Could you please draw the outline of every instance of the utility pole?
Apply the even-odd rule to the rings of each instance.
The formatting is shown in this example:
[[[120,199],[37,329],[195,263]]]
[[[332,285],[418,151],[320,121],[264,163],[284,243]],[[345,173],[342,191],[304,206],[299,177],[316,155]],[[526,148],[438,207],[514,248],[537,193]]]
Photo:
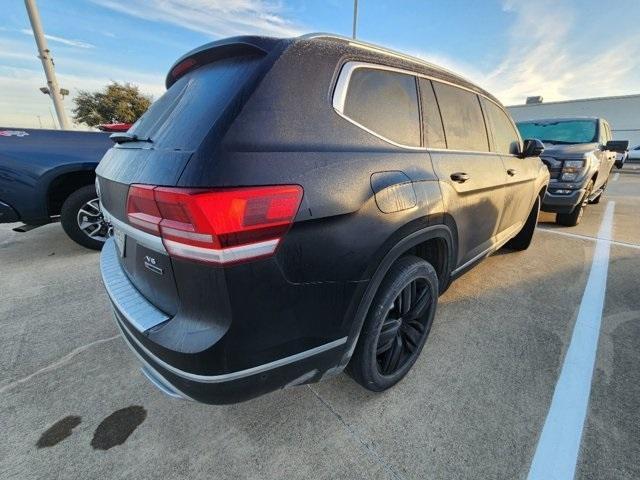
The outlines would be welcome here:
[[[28,14],[39,53],[38,57],[41,59],[47,81],[48,87],[40,89],[44,93],[49,95],[53,102],[60,128],[64,130],[70,129],[70,124],[65,112],[63,102],[63,95],[57,81],[55,73],[54,64],[43,30],[38,10],[34,0],[25,0],[25,4]]]
[[[352,37],[355,41],[356,38],[357,26],[358,4],[358,0],[354,0],[354,5],[353,24]]]

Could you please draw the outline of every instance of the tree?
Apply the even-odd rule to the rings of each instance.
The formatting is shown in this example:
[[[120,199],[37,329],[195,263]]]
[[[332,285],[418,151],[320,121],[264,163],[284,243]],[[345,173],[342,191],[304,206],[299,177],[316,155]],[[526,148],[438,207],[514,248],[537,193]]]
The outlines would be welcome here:
[[[141,93],[135,84],[112,82],[101,91],[94,92],[80,91],[74,99],[75,106],[73,112],[75,123],[83,123],[91,127],[106,123],[134,123],[148,108],[152,101],[152,97]]]

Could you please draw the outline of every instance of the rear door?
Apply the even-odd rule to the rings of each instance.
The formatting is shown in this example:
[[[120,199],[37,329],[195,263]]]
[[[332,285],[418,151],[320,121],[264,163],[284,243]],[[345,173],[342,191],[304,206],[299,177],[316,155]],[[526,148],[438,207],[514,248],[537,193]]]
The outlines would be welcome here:
[[[492,142],[492,150],[499,154],[503,163],[506,174],[505,197],[505,206],[498,229],[502,238],[506,238],[519,230],[528,217],[534,197],[535,183],[539,169],[540,161],[538,157],[518,158],[523,146],[517,130],[511,119],[501,107],[486,98],[482,98],[482,103]]]
[[[439,141],[435,144],[440,146],[427,145],[430,151],[435,171],[439,178],[443,197],[445,212],[449,213],[456,222],[458,239],[458,268],[484,254],[495,244],[502,210],[504,206],[505,194],[504,187],[506,174],[500,155],[490,151],[488,136],[478,95],[470,91],[449,84],[421,79],[421,89],[423,104],[424,124],[428,126],[429,99],[423,96],[432,84],[439,108],[444,129],[445,149]]]

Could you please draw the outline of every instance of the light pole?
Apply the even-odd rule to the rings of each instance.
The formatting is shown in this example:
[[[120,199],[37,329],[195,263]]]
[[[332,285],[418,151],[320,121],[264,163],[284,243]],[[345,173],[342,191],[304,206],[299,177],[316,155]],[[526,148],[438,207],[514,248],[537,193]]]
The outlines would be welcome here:
[[[34,0],[25,0],[25,4],[28,14],[37,46],[39,55],[38,56],[41,60],[47,81],[48,86],[40,89],[50,96],[53,102],[59,125],[61,129],[70,129],[70,124],[63,107],[63,94],[58,84],[55,73],[54,64],[43,30],[38,10]]]
[[[358,0],[354,0],[354,5],[353,24],[352,37],[354,40],[356,39],[357,27],[358,4]]]

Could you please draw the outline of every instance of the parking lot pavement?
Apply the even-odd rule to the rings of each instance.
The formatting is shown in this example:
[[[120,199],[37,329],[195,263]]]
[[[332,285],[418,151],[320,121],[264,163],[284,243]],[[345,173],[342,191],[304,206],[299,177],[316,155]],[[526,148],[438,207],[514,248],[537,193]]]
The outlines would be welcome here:
[[[319,384],[283,390],[243,404],[219,407],[170,400],[150,385],[139,371],[137,362],[117,334],[99,278],[97,254],[76,246],[64,236],[59,225],[51,225],[23,234],[13,233],[8,226],[0,226],[0,406],[0,478],[333,478],[402,479],[425,478],[526,478],[553,396],[593,260],[595,241],[608,202],[615,201],[607,287],[590,399],[578,460],[576,479],[640,478],[640,310],[640,221],[640,175],[623,174],[610,183],[602,204],[589,206],[579,227],[556,229],[549,214],[542,214],[539,231],[527,252],[499,252],[462,277],[441,298],[433,330],[420,359],[405,380],[383,395],[366,392],[344,375]]]

